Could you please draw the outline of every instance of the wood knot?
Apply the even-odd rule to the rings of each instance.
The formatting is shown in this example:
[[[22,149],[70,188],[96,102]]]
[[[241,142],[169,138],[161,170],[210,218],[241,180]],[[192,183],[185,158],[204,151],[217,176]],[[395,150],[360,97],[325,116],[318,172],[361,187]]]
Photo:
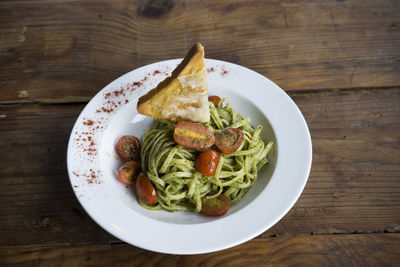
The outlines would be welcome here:
[[[138,14],[147,17],[156,18],[154,17],[159,17],[169,12],[173,8],[175,4],[175,0],[141,0],[138,9]]]

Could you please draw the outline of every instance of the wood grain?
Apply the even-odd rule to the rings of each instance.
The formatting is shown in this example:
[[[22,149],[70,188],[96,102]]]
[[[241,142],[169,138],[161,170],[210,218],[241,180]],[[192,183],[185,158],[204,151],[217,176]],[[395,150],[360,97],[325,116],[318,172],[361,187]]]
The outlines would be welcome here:
[[[253,240],[233,248],[218,252],[199,255],[187,255],[183,256],[155,253],[125,244],[115,245],[100,245],[96,246],[82,245],[62,245],[53,247],[43,246],[14,246],[0,247],[0,264],[9,265],[50,266],[157,266],[271,266],[396,266],[400,261],[400,254],[398,248],[400,241],[400,234],[367,234],[363,235],[346,235],[334,236],[330,235],[314,236],[279,237]]]
[[[284,233],[288,230],[298,232],[309,231],[316,233],[335,233],[400,231],[400,223],[400,126],[400,92],[379,92],[369,93],[364,91],[355,93],[351,92],[320,94],[298,94],[291,96],[303,112],[311,132],[313,147],[313,160],[311,173],[303,194],[296,204],[296,208],[290,211],[286,217],[271,230],[278,234]],[[298,214],[306,214],[306,222],[299,223]],[[321,232],[315,229],[323,229]]]
[[[400,126],[400,88],[392,91],[369,91],[314,94],[294,94],[293,98],[303,112],[311,130],[314,154],[312,170],[304,192],[292,210],[277,224],[260,237],[281,235],[351,233],[400,232],[400,134],[398,130]],[[68,137],[73,124],[84,105],[25,105],[0,107],[0,178],[0,245],[76,243],[88,242],[92,244],[107,244],[116,240],[93,222],[81,208],[71,189],[67,175],[65,158]]]
[[[30,105],[28,106],[8,106],[0,107],[0,114],[7,117],[0,119],[0,149],[1,153],[0,174],[1,199],[0,208],[0,235],[5,244],[56,243],[62,240],[69,242],[88,241],[106,243],[110,240],[115,240],[88,217],[77,200],[70,185],[66,168],[66,152],[69,135],[75,121],[82,109],[83,105],[66,105],[48,106]]]
[[[391,87],[400,85],[400,2],[395,0],[309,1],[256,1],[244,0],[232,2],[228,1],[145,1],[97,1],[6,1],[0,3],[0,102],[67,102],[86,101],[107,84],[124,73],[149,63],[172,58],[182,57],[190,46],[197,41],[204,43],[207,57],[233,62],[255,70],[270,78],[286,90],[312,90],[330,88]]]

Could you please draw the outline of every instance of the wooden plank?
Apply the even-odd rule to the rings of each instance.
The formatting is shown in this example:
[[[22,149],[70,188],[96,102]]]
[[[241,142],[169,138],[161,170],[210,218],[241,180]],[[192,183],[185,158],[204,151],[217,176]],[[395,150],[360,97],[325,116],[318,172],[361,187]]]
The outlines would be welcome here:
[[[115,245],[82,245],[76,246],[72,245],[51,247],[41,246],[24,246],[0,247],[0,264],[8,265],[63,266],[183,266],[289,266],[297,265],[312,266],[396,266],[400,261],[400,255],[398,247],[400,240],[400,234],[363,234],[361,235],[344,235],[336,236],[330,235],[312,236],[308,235],[302,236],[258,239],[252,240],[239,246],[218,252],[199,255],[189,255],[185,256],[156,253],[125,244]]]
[[[333,88],[400,86],[400,2],[395,0],[313,1],[248,1],[194,1],[147,1],[93,1],[17,1],[0,3],[0,100],[8,102],[38,101],[45,102],[59,102],[86,101],[107,84],[124,73],[149,63],[172,58],[182,57],[187,49],[197,40],[205,44],[207,57],[233,62],[255,70],[275,81],[286,90],[310,90]]]
[[[74,122],[82,109],[83,105],[68,105],[46,106],[31,105],[29,106],[10,106],[0,107],[0,130],[1,134],[0,141],[1,160],[0,167],[0,182],[2,203],[0,203],[0,235],[5,244],[20,244],[33,242],[42,243],[51,243],[63,240],[67,242],[89,241],[106,243],[110,240],[116,240],[88,217],[73,194],[66,170],[66,153],[68,138]]]
[[[320,94],[297,94],[292,97],[303,112],[310,129],[313,145],[313,160],[311,173],[308,182],[302,195],[296,204],[295,208],[290,211],[282,221],[265,234],[283,234],[288,231],[317,233],[386,232],[400,231],[400,119],[400,92],[369,92],[363,91],[355,94],[351,92]]]
[[[399,148],[400,108],[400,90],[392,91],[362,91],[355,94],[351,92],[315,94],[297,94],[292,97],[303,112],[311,130],[314,151],[312,171],[304,192],[292,210],[276,225],[262,235],[263,237],[292,234],[298,234],[400,232],[400,152]],[[43,244],[90,242],[105,244],[116,239],[105,232],[91,220],[81,208],[72,191],[67,176],[65,158],[68,137],[73,124],[84,105],[36,105],[0,106],[0,180],[0,245]]]

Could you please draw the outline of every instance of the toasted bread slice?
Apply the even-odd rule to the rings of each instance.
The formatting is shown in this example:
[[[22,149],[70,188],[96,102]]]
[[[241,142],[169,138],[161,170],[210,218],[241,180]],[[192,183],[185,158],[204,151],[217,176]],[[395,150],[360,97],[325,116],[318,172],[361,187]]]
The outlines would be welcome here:
[[[161,82],[153,89],[138,99],[137,109],[139,113],[159,119],[164,119],[174,121],[189,120],[195,122],[208,122],[210,119],[208,99],[207,76],[204,59],[204,48],[200,43],[196,43],[190,50],[180,64],[175,69],[170,76]]]

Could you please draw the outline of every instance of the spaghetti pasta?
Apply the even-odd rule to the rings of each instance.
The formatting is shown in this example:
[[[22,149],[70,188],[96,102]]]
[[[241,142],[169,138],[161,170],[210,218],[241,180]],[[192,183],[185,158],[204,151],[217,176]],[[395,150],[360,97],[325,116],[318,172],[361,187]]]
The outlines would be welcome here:
[[[215,133],[226,128],[238,128],[244,132],[244,140],[236,151],[231,154],[221,154],[215,174],[210,177],[205,176],[195,170],[195,162],[198,152],[193,151],[176,144],[172,138],[172,134],[175,124],[169,121],[157,120],[154,126],[144,134],[141,161],[142,170],[154,184],[158,197],[158,203],[154,206],[147,205],[142,202],[139,204],[148,209],[163,209],[169,211],[191,211],[200,212],[203,198],[214,198],[223,193],[229,199],[232,205],[241,200],[256,180],[258,171],[268,162],[267,155],[273,145],[272,141],[265,145],[260,136],[262,128],[261,124],[255,128],[249,124],[250,119],[234,112],[228,101],[224,99],[215,106],[211,101],[209,104],[211,119],[205,126]]]

